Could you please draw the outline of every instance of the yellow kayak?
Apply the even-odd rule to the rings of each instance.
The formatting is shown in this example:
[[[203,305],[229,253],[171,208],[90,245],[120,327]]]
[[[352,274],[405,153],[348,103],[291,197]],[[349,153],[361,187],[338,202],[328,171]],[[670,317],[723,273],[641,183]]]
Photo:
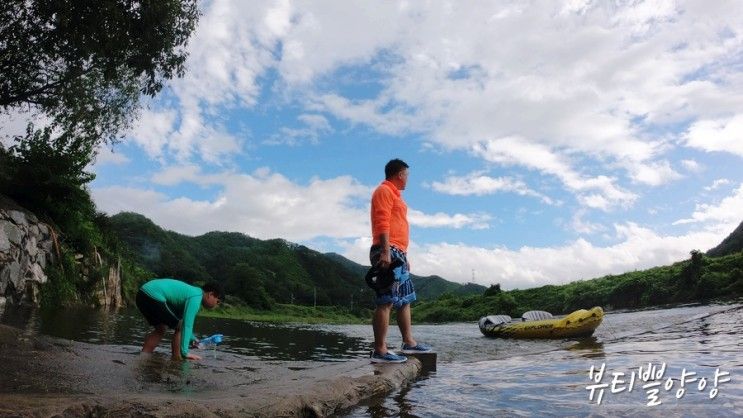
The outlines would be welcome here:
[[[479,321],[479,328],[486,337],[511,338],[561,338],[584,337],[590,336],[603,320],[604,314],[602,307],[594,307],[588,310],[584,309],[575,311],[566,316],[559,318],[554,318],[548,312],[540,311],[531,311],[524,314],[520,320],[513,320],[509,315],[493,315],[482,317]]]

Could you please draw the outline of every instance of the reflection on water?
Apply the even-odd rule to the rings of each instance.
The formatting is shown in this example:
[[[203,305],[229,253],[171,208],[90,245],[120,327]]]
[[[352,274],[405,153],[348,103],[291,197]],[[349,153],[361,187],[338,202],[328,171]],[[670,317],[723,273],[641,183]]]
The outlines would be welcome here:
[[[310,326],[292,325],[277,325],[225,319],[198,317],[193,332],[200,337],[220,333],[225,335],[225,341],[219,346],[219,350],[262,360],[290,360],[332,362],[343,361],[368,355],[369,341],[362,337],[352,337],[339,332]],[[8,308],[2,315],[0,322],[24,329],[29,333],[37,333],[89,343],[140,346],[151,328],[136,310],[105,311],[88,309],[68,309],[63,311],[45,312],[21,308]],[[170,348],[168,337],[173,334],[169,332],[161,343],[161,349],[167,352]]]
[[[738,416],[743,407],[743,351],[743,307],[739,305],[710,305],[646,311],[609,313],[593,337],[579,340],[503,340],[482,337],[476,323],[413,326],[416,338],[436,347],[439,363],[437,369],[386,397],[372,400],[346,413],[353,417],[422,416],[646,416],[650,415],[693,416]],[[198,336],[221,333],[226,336],[218,351],[265,360],[343,361],[367,356],[371,341],[371,327],[366,325],[275,325],[198,317],[195,330]],[[34,333],[40,333],[82,341],[115,345],[135,352],[149,328],[136,311],[127,310],[111,313],[88,310],[69,310],[52,314],[6,309],[0,320]],[[189,374],[161,355],[142,360],[141,385],[162,384],[162,379],[173,378],[173,390],[184,390],[176,377]],[[672,386],[659,392],[660,405],[649,406],[647,383],[636,378],[632,390],[626,387],[631,375],[649,364],[660,366],[664,362],[666,366],[663,383]],[[603,367],[606,371],[598,383],[607,384],[600,405],[589,399],[588,386],[597,383],[589,378],[589,369]],[[684,370],[695,372],[698,379],[705,378],[706,386],[699,390],[696,383],[688,383],[683,396],[676,398]],[[615,375],[624,379],[624,391],[612,392],[609,386]],[[400,346],[400,336],[396,328],[390,327],[389,345]],[[730,373],[718,378],[717,394],[711,399],[716,372]],[[164,341],[160,351],[167,353],[169,341]],[[238,367],[239,360],[230,363]]]
[[[225,344],[224,350],[260,359],[279,360],[344,361],[361,356],[368,352],[369,343],[361,338],[355,338],[333,331],[322,331],[310,326],[290,325],[276,325],[230,320],[223,320],[208,318],[199,318],[199,332],[208,335],[218,332],[230,337]]]
[[[581,339],[566,347],[567,350],[575,351],[579,355],[588,358],[600,359],[605,357],[604,348],[604,342],[599,341],[597,337],[593,336],[591,337]]]

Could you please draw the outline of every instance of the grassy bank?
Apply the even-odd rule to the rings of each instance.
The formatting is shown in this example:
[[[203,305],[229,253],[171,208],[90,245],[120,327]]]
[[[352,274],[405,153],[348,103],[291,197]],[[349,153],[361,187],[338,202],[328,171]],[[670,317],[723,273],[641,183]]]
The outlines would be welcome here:
[[[516,317],[529,310],[545,310],[554,314],[565,314],[578,309],[600,306],[609,311],[617,309],[643,309],[660,306],[672,306],[690,303],[709,303],[717,301],[728,301],[743,297],[743,251],[717,257],[709,257],[697,251],[692,251],[690,259],[669,265],[588,280],[582,280],[563,285],[550,285],[522,290],[501,291],[499,286],[493,286],[480,296],[465,296],[445,295],[435,300],[422,302],[414,306],[412,312],[414,323],[435,323],[461,321],[476,321],[484,315],[505,314]]]
[[[331,324],[370,324],[371,312],[351,312],[346,309],[330,306],[320,306],[316,307],[285,304],[276,304],[269,310],[258,310],[242,305],[231,305],[221,306],[213,310],[201,310],[200,315],[207,317],[237,319],[251,321],[279,323]]]

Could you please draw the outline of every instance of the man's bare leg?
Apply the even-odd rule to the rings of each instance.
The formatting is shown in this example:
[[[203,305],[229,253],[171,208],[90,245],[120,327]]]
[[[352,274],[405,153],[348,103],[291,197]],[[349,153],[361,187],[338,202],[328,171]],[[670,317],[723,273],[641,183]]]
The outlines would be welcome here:
[[[173,360],[182,360],[180,348],[182,335],[181,328],[180,322],[174,333],[171,343],[172,356]]]
[[[148,353],[152,353],[159,344],[165,333],[168,326],[161,324],[157,326],[156,325],[155,329],[146,336],[142,350],[142,352]]]
[[[397,311],[397,321],[401,334],[404,343],[411,347],[417,344],[412,335],[412,328],[411,313],[410,304],[406,304]]]
[[[378,305],[374,312],[373,319],[374,341],[374,349],[376,353],[384,355],[387,351],[386,341],[386,337],[389,325],[389,320],[392,304]]]

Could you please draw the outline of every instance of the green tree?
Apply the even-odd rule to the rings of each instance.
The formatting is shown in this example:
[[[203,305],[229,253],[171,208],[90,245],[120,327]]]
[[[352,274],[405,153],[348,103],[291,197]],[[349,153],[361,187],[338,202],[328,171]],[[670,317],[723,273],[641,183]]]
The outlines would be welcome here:
[[[266,279],[264,273],[246,263],[237,263],[228,270],[226,280],[226,289],[228,293],[233,294],[239,297],[248,305],[254,308],[261,309],[270,309],[273,303],[271,299],[267,294],[262,284]]]
[[[105,254],[109,252],[102,247],[116,242],[101,235],[100,217],[86,187],[94,176],[84,170],[95,156],[95,151],[100,144],[114,144],[135,117],[141,95],[153,96],[161,91],[164,81],[183,74],[187,41],[199,18],[195,0],[7,0],[0,3],[0,112],[27,113],[29,121],[26,134],[15,137],[16,144],[7,149],[0,146],[0,191],[54,225],[62,238],[63,261],[70,251],[88,253],[93,247]],[[50,273],[49,298],[63,304],[70,296],[70,289],[81,295],[89,291],[90,283],[81,283],[76,265],[63,262]],[[124,271],[132,271],[134,281],[140,282],[146,272],[135,267]]]
[[[84,185],[94,179],[95,175],[85,172],[85,167],[90,163],[92,156],[90,144],[65,133],[53,138],[51,129],[34,130],[30,125],[26,135],[18,144],[11,147],[5,154],[0,176],[4,181],[0,182],[0,193],[5,194],[43,218],[53,221],[65,234],[71,242],[73,247],[81,251],[87,250],[90,245],[94,245],[99,241],[94,223],[96,212],[95,206]]]
[[[0,3],[0,108],[4,111],[27,112],[46,115],[54,128],[89,144],[94,149],[100,142],[113,143],[133,118],[138,107],[140,94],[153,96],[162,89],[164,80],[183,74],[187,40],[195,27],[199,14],[195,0],[51,0],[6,0]]]
[[[499,282],[498,284],[492,285],[487,288],[484,293],[484,296],[494,296],[499,294],[502,292]]]

